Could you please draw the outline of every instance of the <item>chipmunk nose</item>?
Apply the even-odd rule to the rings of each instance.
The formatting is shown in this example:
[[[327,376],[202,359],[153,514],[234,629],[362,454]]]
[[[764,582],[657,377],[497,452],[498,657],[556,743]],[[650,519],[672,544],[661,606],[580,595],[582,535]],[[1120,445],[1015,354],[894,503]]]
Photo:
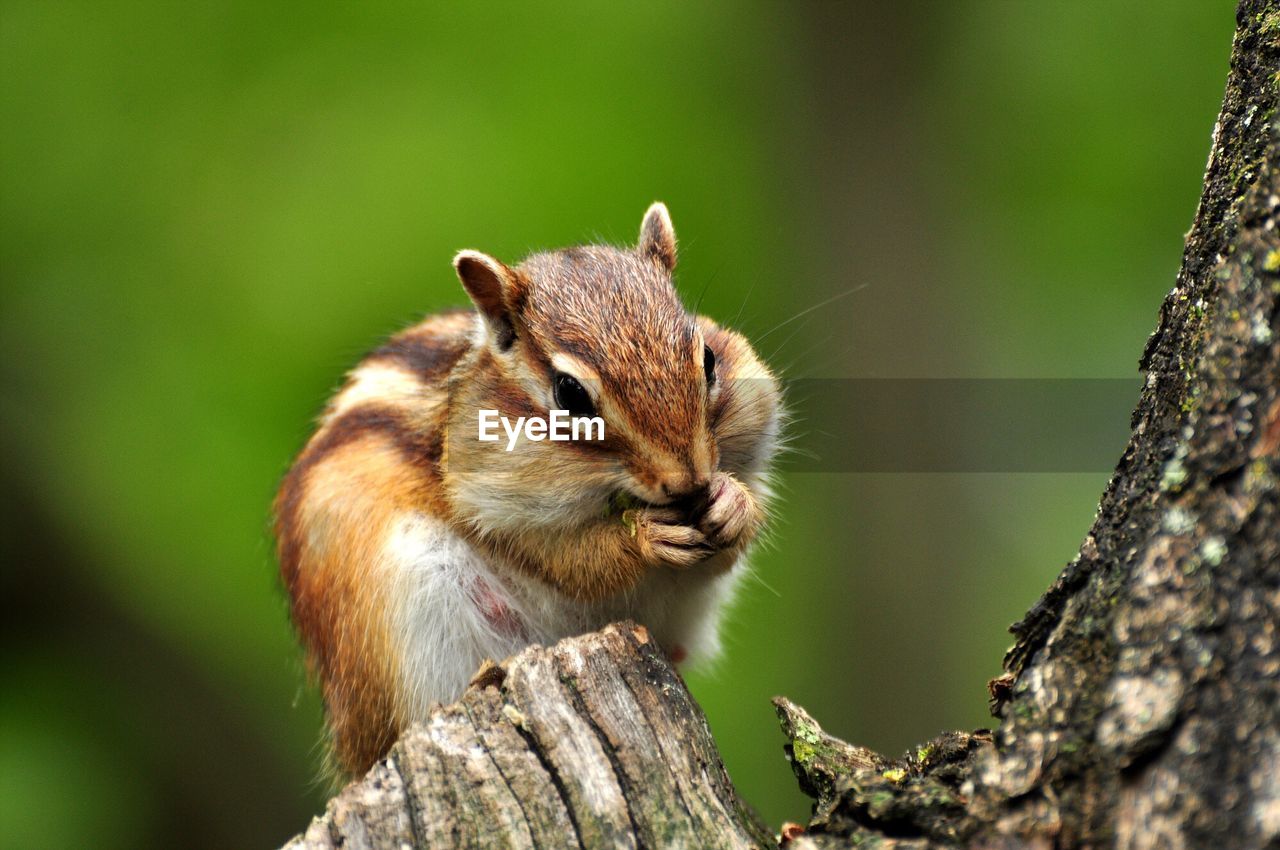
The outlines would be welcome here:
[[[663,476],[659,486],[663,495],[671,502],[694,501],[705,498],[710,479],[708,474],[686,470],[678,472],[670,473]]]

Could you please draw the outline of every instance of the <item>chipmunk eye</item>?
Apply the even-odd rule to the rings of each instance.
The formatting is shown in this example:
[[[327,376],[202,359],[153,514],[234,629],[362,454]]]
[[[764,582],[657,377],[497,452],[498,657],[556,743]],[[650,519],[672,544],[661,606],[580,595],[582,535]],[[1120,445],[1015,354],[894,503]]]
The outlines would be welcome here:
[[[595,409],[591,397],[579,381],[570,375],[563,373],[556,373],[553,382],[553,396],[558,409],[567,410],[572,416],[595,416]]]
[[[716,358],[714,353],[708,346],[704,346],[704,359],[703,357],[704,372],[708,387],[712,386],[715,382],[716,378],[715,370],[716,366]]]

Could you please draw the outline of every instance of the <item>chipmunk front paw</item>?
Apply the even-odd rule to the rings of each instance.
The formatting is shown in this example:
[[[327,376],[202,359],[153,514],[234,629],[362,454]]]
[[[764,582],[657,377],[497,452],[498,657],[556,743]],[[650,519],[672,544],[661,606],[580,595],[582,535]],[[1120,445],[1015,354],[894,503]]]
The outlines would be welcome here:
[[[624,520],[634,524],[634,535],[646,559],[659,565],[682,569],[694,566],[714,553],[714,548],[702,531],[688,524],[687,516],[672,508],[649,507],[627,512],[631,517],[624,516]]]
[[[760,517],[758,505],[746,486],[727,473],[717,472],[713,477],[710,485],[707,506],[698,523],[698,528],[710,544],[720,550],[740,548],[749,543],[756,533]]]

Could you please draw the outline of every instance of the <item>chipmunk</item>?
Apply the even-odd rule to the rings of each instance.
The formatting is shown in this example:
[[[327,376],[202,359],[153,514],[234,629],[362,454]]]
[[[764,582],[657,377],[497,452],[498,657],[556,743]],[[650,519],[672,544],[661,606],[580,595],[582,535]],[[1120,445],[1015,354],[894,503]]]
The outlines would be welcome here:
[[[646,213],[635,249],[590,245],[531,255],[514,268],[473,249],[458,253],[453,265],[475,309],[436,314],[394,336],[351,371],[281,485],[274,507],[281,574],[290,596],[292,616],[322,689],[334,759],[347,776],[364,772],[386,752],[405,726],[426,717],[433,702],[457,699],[483,660],[505,658],[531,643],[548,643],[628,617],[644,624],[676,661],[716,655],[720,614],[742,572],[742,555],[761,530],[769,497],[768,469],[778,443],[782,404],[778,382],[741,335],[684,310],[672,283],[677,241],[666,206],[656,202]],[[515,419],[560,410],[604,420],[603,440],[556,441],[515,437],[513,445],[478,439],[482,409]]]

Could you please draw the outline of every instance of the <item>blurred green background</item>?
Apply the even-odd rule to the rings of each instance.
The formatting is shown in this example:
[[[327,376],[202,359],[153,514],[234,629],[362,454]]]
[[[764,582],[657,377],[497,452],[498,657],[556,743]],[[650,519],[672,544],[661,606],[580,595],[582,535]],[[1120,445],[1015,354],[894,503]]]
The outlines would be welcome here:
[[[1177,268],[1225,78],[1234,14],[1230,1],[1126,2],[490,4],[110,3],[4,1],[0,9],[0,321],[4,523],[0,832],[11,847],[275,846],[321,809],[318,700],[304,680],[266,530],[272,491],[339,375],[382,336],[428,311],[463,302],[448,262],[456,248],[476,246],[513,261],[528,250],[593,239],[631,241],[648,202],[666,200],[681,238],[680,284],[692,302],[752,335],[859,282],[868,287],[771,336],[762,350],[791,377],[1129,377]],[[808,814],[785,761],[768,697],[783,692],[806,706],[835,733],[892,754],[945,728],[989,725],[984,688],[1010,639],[1003,628],[1022,614],[1079,546],[1108,474],[869,475],[791,474],[772,540],[732,619],[723,663],[689,677],[740,789],[773,825]]]

